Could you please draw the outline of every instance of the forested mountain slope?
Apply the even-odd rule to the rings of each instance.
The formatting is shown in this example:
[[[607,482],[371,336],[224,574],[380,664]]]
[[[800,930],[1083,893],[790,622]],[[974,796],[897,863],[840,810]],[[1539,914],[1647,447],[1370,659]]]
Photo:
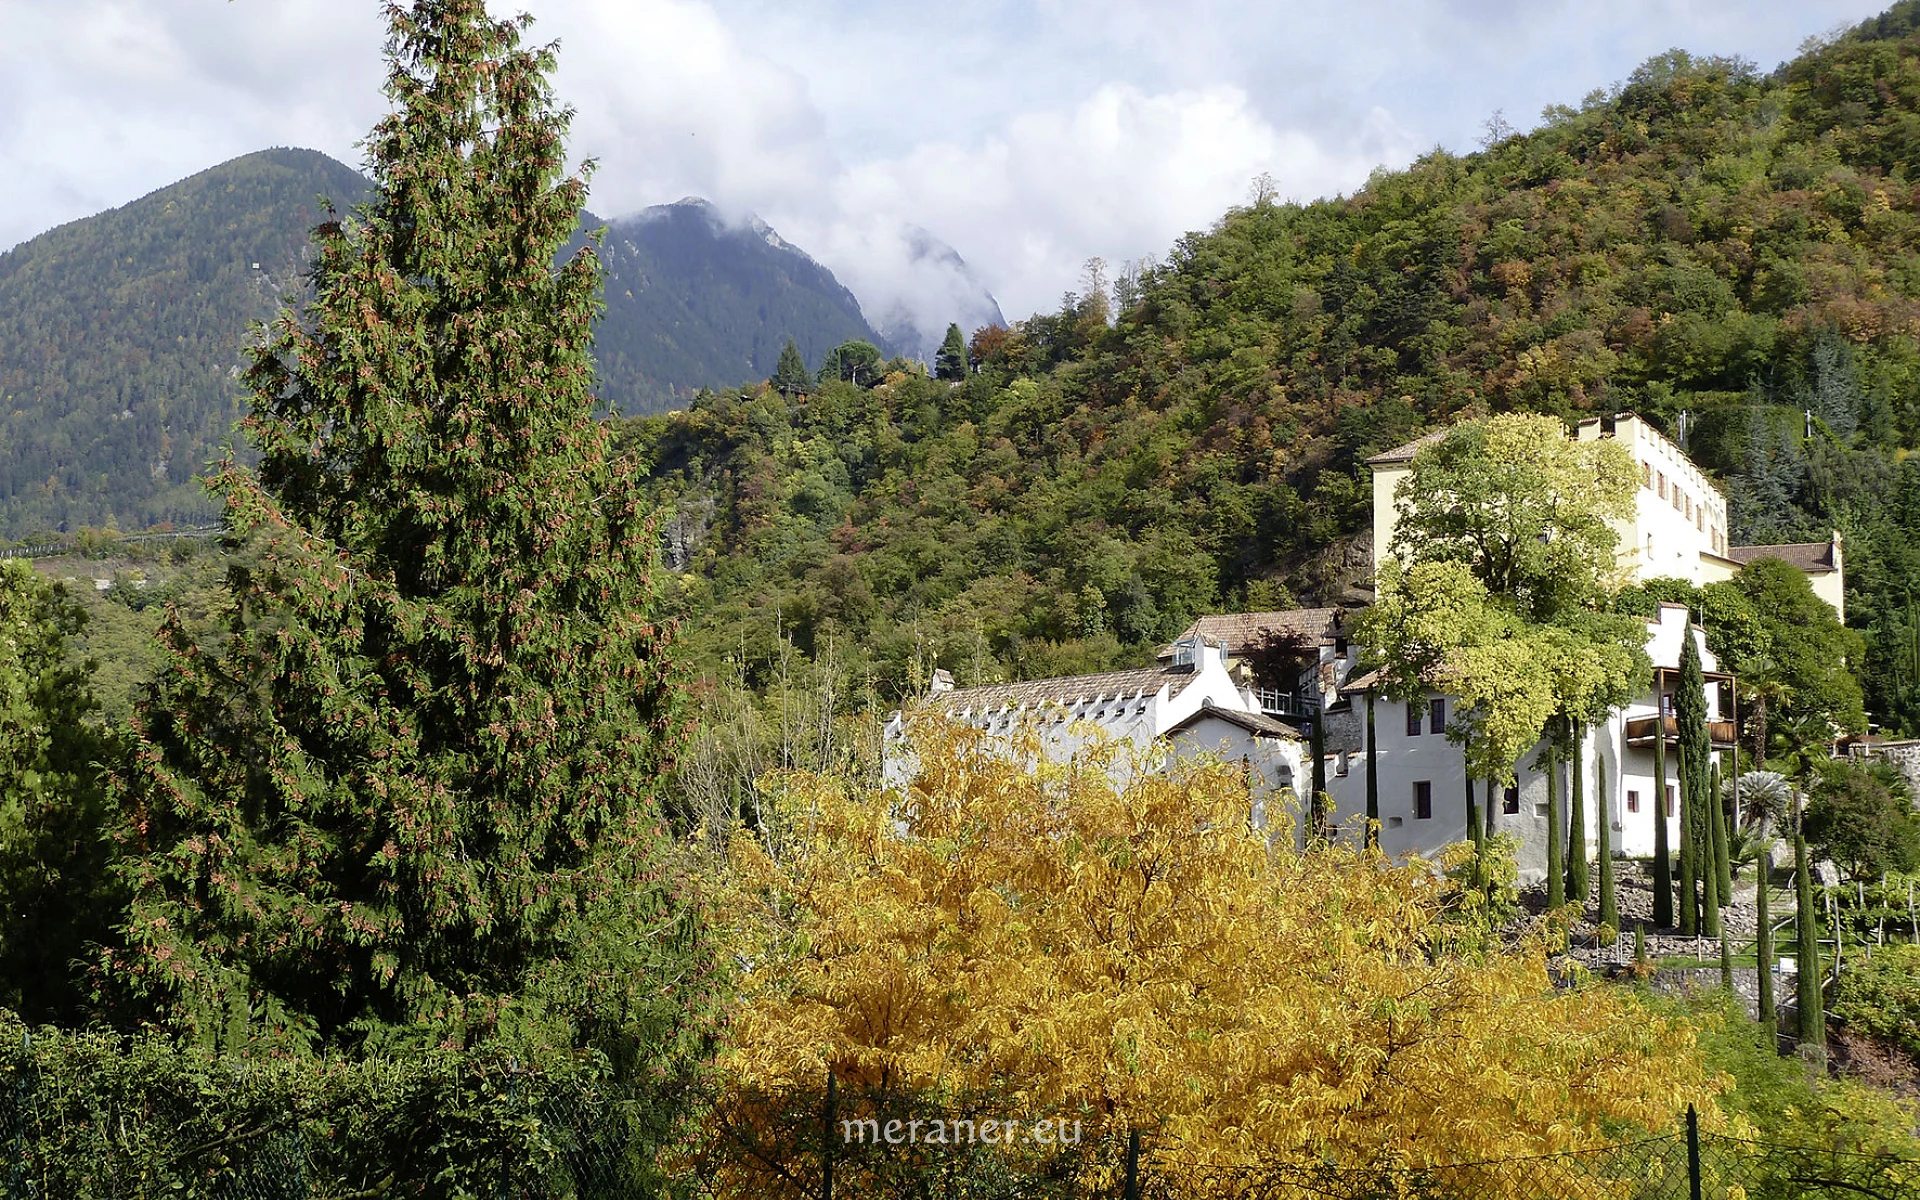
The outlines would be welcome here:
[[[730,226],[707,201],[691,199],[655,207],[607,223],[599,254],[605,274],[605,313],[596,328],[597,393],[601,401],[627,413],[658,412],[703,387],[735,385],[772,376],[782,347],[792,337],[808,364],[817,366],[831,348],[849,340],[882,341],[863,316],[858,300],[824,267],[756,219]],[[574,246],[602,223],[588,215]]]
[[[1920,465],[1907,454],[1920,440],[1920,45],[1910,3],[1767,74],[1739,60],[1663,54],[1618,85],[1466,157],[1436,150],[1403,171],[1381,171],[1357,195],[1303,206],[1261,200],[1180,241],[1166,257],[1099,295],[972,340],[979,373],[963,386],[905,377],[866,391],[837,384],[806,400],[761,392],[704,398],[687,413],[634,426],[664,496],[677,498],[695,655],[707,666],[731,656],[752,684],[774,660],[776,624],[804,649],[831,644],[885,699],[937,661],[968,681],[1138,658],[1202,610],[1343,596],[1365,562],[1366,455],[1469,411],[1535,410],[1568,416],[1636,409],[1677,434],[1685,411],[1690,451],[1729,488],[1741,541],[1847,536],[1851,621],[1870,635],[1870,710],[1890,727],[1920,729],[1920,624],[1907,601],[1920,561]]]
[[[322,219],[321,195],[345,212],[366,195],[367,181],[354,170],[312,150],[279,149],[243,156],[109,212],[59,227],[0,256],[0,537],[110,523],[124,529],[211,519],[214,509],[194,480],[240,414],[239,368],[250,322],[271,318],[283,297],[300,292],[310,229]],[[853,296],[823,267],[760,223],[728,227],[703,202],[687,201],[612,222],[602,246],[605,312],[596,329],[597,388],[602,402],[628,413],[660,412],[704,386],[732,385],[769,375],[790,336],[816,365],[832,347],[850,339],[878,341]],[[568,254],[604,222],[586,212]]]
[[[239,416],[241,391],[234,379],[251,322],[271,316],[281,295],[297,290],[309,229],[323,218],[317,194],[343,205],[358,201],[368,185],[358,173],[313,151],[277,149],[235,159],[117,209],[59,227],[0,256],[0,535],[114,522],[123,528],[206,519],[213,509],[194,479]]]

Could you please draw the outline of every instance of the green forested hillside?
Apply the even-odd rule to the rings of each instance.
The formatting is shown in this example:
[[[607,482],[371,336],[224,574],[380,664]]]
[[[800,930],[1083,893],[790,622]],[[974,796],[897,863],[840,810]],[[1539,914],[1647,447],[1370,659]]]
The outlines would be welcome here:
[[[283,296],[299,293],[311,228],[323,218],[318,195],[347,211],[369,186],[359,173],[315,151],[280,149],[244,156],[106,213],[65,225],[0,255],[0,537],[108,524],[124,529],[207,520],[215,511],[195,480],[240,414],[238,369],[250,322],[270,318]],[[728,227],[701,202],[684,202],[612,223],[601,248],[606,310],[596,329],[597,388],[602,402],[627,413],[659,412],[704,387],[767,377],[788,337],[795,338],[813,364],[846,339],[877,340],[853,296],[823,267],[761,226]],[[603,221],[584,212],[570,255]]]
[[[323,217],[315,196],[325,194],[342,205],[359,200],[367,184],[357,173],[314,151],[280,149],[249,155],[189,178],[121,208],[60,227],[0,256],[0,534],[114,523],[124,529],[203,519],[212,508],[194,479],[240,414],[240,390],[234,379],[250,322],[271,316],[281,296],[297,290],[309,229]]]
[[[1738,60],[1663,54],[1614,89],[1548,112],[1541,127],[1463,157],[1439,150],[1345,198],[1301,206],[1263,200],[1232,212],[1115,287],[1115,312],[1098,296],[973,339],[978,374],[962,385],[906,377],[867,391],[837,384],[804,401],[762,392],[703,398],[687,413],[635,425],[663,494],[677,497],[696,654],[709,665],[731,656],[753,684],[775,663],[776,627],[805,650],[828,644],[883,695],[897,694],[936,659],[965,680],[1135,658],[1206,608],[1339,597],[1364,563],[1365,456],[1463,413],[1523,409],[1574,416],[1634,409],[1677,433],[1685,411],[1690,450],[1727,485],[1743,540],[1848,537],[1851,621],[1869,634],[1869,709],[1888,726],[1920,730],[1920,626],[1907,597],[1920,568],[1920,395],[1920,40],[1907,5],[1768,74]]]
[[[608,223],[599,252],[605,274],[605,314],[596,329],[597,390],[600,400],[625,413],[657,412],[703,388],[770,377],[786,340],[794,339],[808,364],[817,366],[830,348],[849,340],[880,341],[864,318],[858,301],[828,270],[757,222],[731,227],[704,201],[684,199]],[[574,245],[601,223],[588,216]]]

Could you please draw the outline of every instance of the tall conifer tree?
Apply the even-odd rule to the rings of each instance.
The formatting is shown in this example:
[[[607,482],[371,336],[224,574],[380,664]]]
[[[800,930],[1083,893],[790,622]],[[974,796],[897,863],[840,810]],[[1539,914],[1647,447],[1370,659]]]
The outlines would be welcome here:
[[[935,372],[937,378],[955,382],[964,381],[969,374],[968,348],[957,324],[950,324],[943,341],[936,355]]]
[[[775,390],[786,396],[809,393],[815,386],[813,378],[807,369],[794,339],[789,337],[780,353],[771,382]]]
[[[1571,752],[1572,776],[1567,837],[1568,849],[1566,884],[1569,899],[1583,910],[1590,895],[1590,878],[1586,842],[1584,735],[1585,729],[1576,729]]]
[[[1603,753],[1600,758],[1596,775],[1597,789],[1595,812],[1595,823],[1597,842],[1596,854],[1599,878],[1599,923],[1613,929],[1617,935],[1620,925],[1611,841],[1611,815],[1607,782],[1606,758]]]
[[[701,1050],[708,961],[692,908],[671,882],[654,795],[677,726],[651,519],[631,471],[610,461],[610,432],[593,420],[591,337],[600,276],[590,247],[555,269],[585,195],[584,177],[567,175],[563,141],[570,114],[551,99],[552,48],[522,49],[523,22],[493,21],[480,0],[388,4],[390,111],[367,141],[374,197],[351,217],[319,226],[309,305],[280,315],[253,356],[248,434],[262,454],[257,474],[228,460],[215,477],[230,540],[249,549],[231,575],[223,636],[198,644],[175,622],[165,630],[169,657],[121,784],[132,908],[110,976],[150,1012],[204,1043],[363,1047],[396,1042],[596,1045],[664,1092]]]
[[[1824,1066],[1826,1058],[1824,1000],[1822,987],[1824,974],[1818,942],[1819,918],[1812,881],[1812,865],[1803,831],[1803,815],[1796,804],[1793,841],[1795,858],[1796,918],[1796,995],[1798,1011],[1798,1034],[1803,1054]]]
[[[1671,842],[1667,801],[1667,777],[1665,747],[1665,673],[1656,670],[1654,704],[1654,797],[1653,920],[1656,927],[1665,928],[1674,925],[1674,907]]]
[[[1708,937],[1717,937],[1721,927],[1718,882],[1708,813],[1718,802],[1711,795],[1711,752],[1705,705],[1705,681],[1698,643],[1690,627],[1683,641],[1674,707],[1680,758],[1682,819],[1682,932],[1698,932]],[[1686,920],[1691,911],[1697,924],[1690,928]]]

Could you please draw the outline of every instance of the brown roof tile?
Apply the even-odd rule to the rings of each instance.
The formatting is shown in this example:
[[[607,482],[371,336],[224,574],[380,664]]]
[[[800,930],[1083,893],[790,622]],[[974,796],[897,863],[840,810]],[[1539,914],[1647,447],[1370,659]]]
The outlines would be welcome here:
[[[1397,447],[1375,455],[1365,460],[1368,466],[1396,464],[1410,461],[1418,451],[1443,439],[1448,431],[1445,427],[1431,431]]]
[[[1173,683],[1171,695],[1178,695],[1197,675],[1191,668],[1162,666],[958,689],[930,697],[930,703],[952,712],[970,711],[977,713],[1055,703],[1070,703],[1080,698],[1130,696],[1143,693],[1149,696],[1156,694],[1164,684]]]
[[[1835,569],[1831,542],[1729,547],[1727,556],[1734,561],[1744,565],[1765,557],[1777,558],[1804,572],[1829,572]]]
[[[1218,640],[1230,653],[1238,653],[1257,644],[1270,635],[1300,635],[1310,645],[1331,643],[1335,625],[1341,611],[1333,607],[1211,615],[1198,618],[1177,640],[1184,640],[1196,634]]]

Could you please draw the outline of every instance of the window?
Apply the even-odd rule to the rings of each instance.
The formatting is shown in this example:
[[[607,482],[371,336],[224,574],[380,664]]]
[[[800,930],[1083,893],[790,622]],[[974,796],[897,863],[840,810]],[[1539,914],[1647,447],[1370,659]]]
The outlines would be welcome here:
[[[1350,756],[1348,752],[1342,751],[1337,754],[1335,762],[1335,772],[1337,777],[1346,777],[1350,770]]]
[[[1666,477],[1663,472],[1657,472],[1657,492],[1660,498],[1664,500],[1668,498],[1668,491]]]
[[[1636,790],[1628,790],[1626,794],[1626,811],[1630,813],[1638,813],[1640,810],[1640,793]]]
[[[1420,707],[1416,702],[1409,700],[1406,706],[1406,733],[1408,737],[1419,736],[1422,732],[1422,712]]]
[[[1445,724],[1445,699],[1441,697],[1434,697],[1429,699],[1428,706],[1428,733],[1433,734],[1440,734],[1444,732]]]
[[[1432,787],[1430,781],[1418,781],[1413,784],[1414,802],[1414,814],[1416,819],[1427,820],[1432,819]]]
[[[1664,790],[1665,794],[1665,811],[1664,815],[1668,818],[1673,818],[1675,810],[1675,786],[1667,783]]]
[[[1520,801],[1519,790],[1517,786],[1508,786],[1504,789],[1502,805],[1502,812],[1509,815],[1519,814],[1520,809]]]
[[[1650,488],[1652,487],[1652,469],[1650,464],[1642,462],[1643,486]]]
[[[1685,506],[1683,511],[1686,519],[1693,519],[1694,515],[1694,507],[1690,495],[1686,495],[1684,499]]]

